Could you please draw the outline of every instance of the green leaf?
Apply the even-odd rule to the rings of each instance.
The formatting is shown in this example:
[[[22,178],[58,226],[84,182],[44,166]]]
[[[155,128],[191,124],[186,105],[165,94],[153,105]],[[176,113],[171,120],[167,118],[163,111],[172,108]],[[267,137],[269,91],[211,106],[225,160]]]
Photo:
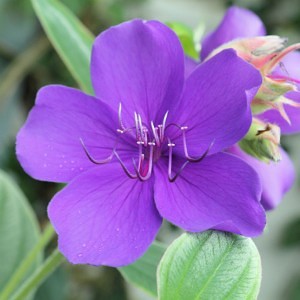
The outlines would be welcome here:
[[[94,38],[92,34],[88,30],[76,17],[69,9],[57,0],[31,0],[36,13],[39,18],[48,37],[69,70],[82,89],[88,93],[93,94],[93,90],[91,84],[89,67],[90,63],[90,58],[92,45]]]
[[[194,34],[192,30],[193,29],[191,29],[185,25],[177,22],[168,22],[167,25],[169,27],[176,33],[181,43],[183,48],[186,55],[191,57],[192,58],[197,60],[199,59],[199,55],[197,51],[196,50],[194,39]]]
[[[157,267],[162,256],[166,249],[166,246],[160,243],[155,241],[150,247],[146,253],[138,260],[134,263],[125,267],[119,268],[119,270],[126,280],[138,286],[147,292],[155,296],[157,295],[157,291],[156,278]]]
[[[39,227],[35,216],[24,195],[14,183],[4,172],[0,171],[0,240],[0,291],[2,290],[22,261],[34,246],[38,240],[40,235]],[[41,263],[42,256],[38,255],[31,267],[26,273],[24,279],[35,271]]]
[[[158,267],[158,294],[160,300],[164,300],[189,299],[189,300],[202,299],[225,300],[256,299],[259,291],[261,276],[261,265],[259,253],[251,239],[227,233],[212,231],[208,231],[200,234],[196,234],[186,233],[182,235],[172,243],[165,253]]]

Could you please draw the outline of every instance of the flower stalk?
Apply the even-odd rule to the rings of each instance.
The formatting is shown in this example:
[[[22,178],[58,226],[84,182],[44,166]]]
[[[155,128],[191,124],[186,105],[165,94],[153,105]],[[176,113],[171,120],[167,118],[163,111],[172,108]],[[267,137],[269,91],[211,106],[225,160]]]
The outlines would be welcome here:
[[[24,283],[17,292],[13,295],[12,300],[21,300],[26,299],[26,298],[29,294],[43,283],[49,275],[53,273],[57,268],[64,260],[64,258],[60,252],[56,249],[55,249],[52,254],[51,254],[40,268],[36,270],[36,272],[30,277]]]
[[[43,249],[47,246],[54,236],[55,232],[51,224],[49,223],[48,223],[45,228],[38,242],[34,247],[28,254],[21,264],[17,269],[9,281],[0,295],[0,299],[3,300],[7,300],[17,287],[25,276],[28,270],[32,265],[35,261],[36,258]]]

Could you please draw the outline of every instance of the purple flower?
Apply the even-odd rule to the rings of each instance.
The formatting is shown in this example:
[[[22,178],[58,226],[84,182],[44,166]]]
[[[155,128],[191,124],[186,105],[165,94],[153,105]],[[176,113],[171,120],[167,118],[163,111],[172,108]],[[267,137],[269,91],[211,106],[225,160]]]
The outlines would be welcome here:
[[[252,12],[243,8],[233,6],[227,10],[223,19],[215,30],[204,37],[202,44],[201,58],[204,60],[212,51],[221,46],[236,39],[245,38],[250,38],[265,35],[266,31],[263,22]],[[281,148],[279,150],[282,156],[282,162],[266,164],[246,154],[240,150],[228,151],[243,159],[257,171],[262,181],[263,189],[262,198],[261,202],[266,210],[272,209],[277,206],[285,193],[291,188],[295,178],[295,172],[291,162],[286,153]],[[295,133],[300,131],[300,113],[299,106],[284,104],[283,107],[288,119],[283,117],[281,111],[277,109],[270,109],[255,116],[256,118],[261,120],[266,123],[271,123],[279,126],[283,134]],[[300,75],[300,70],[298,67],[300,60],[300,52],[293,52],[286,55],[282,55],[281,61],[284,65],[284,69],[277,67],[271,75],[279,78],[287,74],[293,83],[299,83]],[[283,96],[291,100],[296,104],[300,104],[300,93],[297,91],[287,93]],[[190,60],[186,66],[186,73],[191,73],[196,66],[196,63],[192,64]],[[290,122],[286,122],[289,118]]]
[[[249,100],[261,83],[261,77],[258,71],[238,57],[233,50],[226,50],[200,66],[185,80],[184,75],[184,54],[176,35],[164,25],[156,21],[134,20],[108,29],[95,39],[91,61],[91,76],[96,97],[87,95],[75,89],[61,86],[47,86],[39,91],[35,105],[17,138],[17,155],[24,169],[33,177],[42,180],[69,183],[66,187],[53,198],[48,209],[49,217],[59,235],[59,249],[72,263],[118,266],[131,263],[146,251],[157,233],[164,218],[186,230],[195,232],[211,229],[228,231],[248,236],[255,236],[261,233],[265,224],[265,214],[260,204],[261,186],[256,172],[243,161],[230,154],[219,152],[239,141],[245,134],[251,123]]]

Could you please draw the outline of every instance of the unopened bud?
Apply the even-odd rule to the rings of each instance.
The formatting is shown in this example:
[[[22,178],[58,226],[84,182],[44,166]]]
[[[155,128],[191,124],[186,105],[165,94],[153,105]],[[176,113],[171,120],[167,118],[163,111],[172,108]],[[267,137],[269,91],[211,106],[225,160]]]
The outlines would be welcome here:
[[[281,160],[281,157],[279,149],[280,139],[280,128],[276,125],[268,123],[265,123],[257,119],[253,118],[252,124],[246,136],[241,140],[239,144],[242,149],[247,153],[265,162],[269,162],[271,160],[277,162]]]
[[[260,36],[256,37],[239,39],[236,39],[221,46],[216,49],[209,55],[207,59],[208,59],[225,49],[231,48],[236,50],[238,56],[250,63],[259,70],[261,68],[282,50],[287,42],[287,38],[282,38],[278,36]]]

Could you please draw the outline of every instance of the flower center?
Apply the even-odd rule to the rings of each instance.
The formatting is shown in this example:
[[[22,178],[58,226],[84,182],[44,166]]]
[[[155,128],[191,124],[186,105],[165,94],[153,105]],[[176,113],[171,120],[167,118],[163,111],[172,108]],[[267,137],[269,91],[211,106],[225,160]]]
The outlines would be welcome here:
[[[148,180],[151,177],[154,163],[158,161],[164,151],[168,148],[167,154],[168,158],[168,177],[170,182],[174,182],[186,165],[190,163],[200,162],[207,155],[213,144],[213,141],[209,148],[200,156],[196,158],[190,156],[188,150],[186,136],[187,126],[181,126],[174,123],[170,123],[167,125],[168,112],[165,113],[162,123],[156,126],[154,124],[152,120],[149,127],[142,120],[141,115],[135,112],[134,115],[134,127],[125,127],[122,118],[122,107],[120,103],[118,116],[119,118],[119,128],[116,130],[118,134],[114,148],[112,149],[112,153],[106,158],[102,160],[96,160],[89,152],[81,138],[80,141],[87,156],[90,161],[95,164],[104,164],[110,162],[114,156],[117,158],[127,176],[132,179],[138,179],[142,181]],[[126,134],[128,134],[135,139],[135,142],[138,148],[138,160],[132,158],[134,172],[132,172],[128,169],[118,153],[118,143],[120,136]],[[182,143],[184,151],[184,156],[186,160],[178,171],[173,175],[172,167],[173,157],[173,149],[175,145],[171,140],[171,138],[166,136],[166,130],[171,127],[175,127],[180,133],[182,137]]]

